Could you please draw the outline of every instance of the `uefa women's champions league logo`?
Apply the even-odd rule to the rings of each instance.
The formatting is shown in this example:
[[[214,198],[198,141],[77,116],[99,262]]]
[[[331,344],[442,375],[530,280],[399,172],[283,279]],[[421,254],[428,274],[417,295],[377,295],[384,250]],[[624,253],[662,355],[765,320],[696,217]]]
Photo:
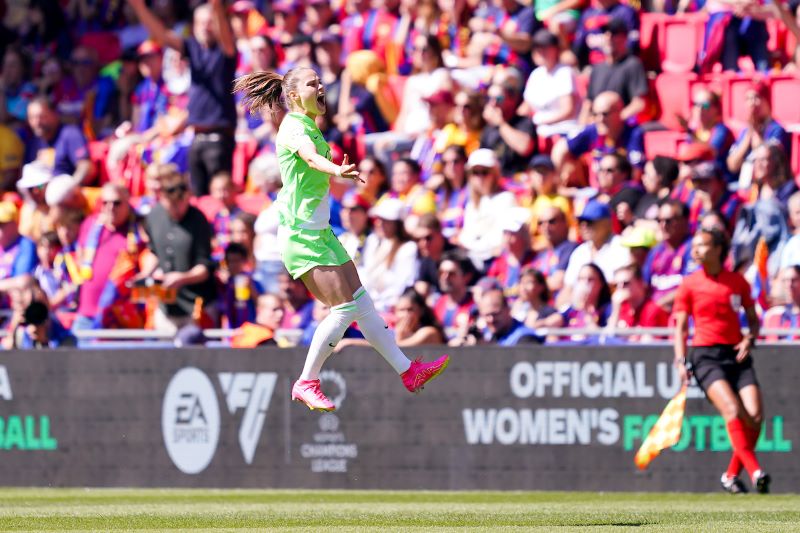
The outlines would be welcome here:
[[[171,380],[166,390],[162,405],[162,432],[168,455],[178,469],[187,474],[197,474],[206,469],[214,457],[219,440],[221,427],[221,419],[217,393],[211,380],[202,370],[192,367],[186,367],[178,371]],[[219,372],[218,377],[229,413],[233,416],[239,409],[244,409],[238,434],[238,438],[243,457],[247,464],[252,464],[277,380],[277,374],[244,372],[235,373]]]

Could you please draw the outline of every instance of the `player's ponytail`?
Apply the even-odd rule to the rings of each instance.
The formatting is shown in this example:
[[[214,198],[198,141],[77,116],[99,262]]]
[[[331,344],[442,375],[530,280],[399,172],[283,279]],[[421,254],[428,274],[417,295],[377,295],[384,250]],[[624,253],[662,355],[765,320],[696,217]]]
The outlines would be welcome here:
[[[243,101],[244,105],[252,111],[257,112],[264,110],[274,111],[277,106],[280,105],[283,89],[284,76],[271,71],[259,71],[241,77],[234,81],[233,93],[243,93],[244,96]]]

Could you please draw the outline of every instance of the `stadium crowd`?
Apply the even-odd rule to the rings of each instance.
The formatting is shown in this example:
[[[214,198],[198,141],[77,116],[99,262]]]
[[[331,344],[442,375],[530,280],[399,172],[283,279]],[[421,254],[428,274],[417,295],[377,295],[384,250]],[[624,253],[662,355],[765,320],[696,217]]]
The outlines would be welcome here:
[[[673,297],[682,277],[696,269],[689,243],[697,227],[720,227],[733,241],[727,265],[749,278],[766,328],[797,327],[800,316],[800,154],[792,130],[800,84],[794,77],[800,2],[689,0],[309,0],[179,2],[174,0],[0,0],[0,173],[0,307],[5,310],[6,348],[73,344],[75,330],[149,328],[173,332],[186,342],[201,342],[204,327],[234,328],[233,347],[306,342],[327,310],[283,270],[277,247],[278,216],[273,203],[281,186],[274,141],[283,112],[254,116],[230,92],[235,77],[254,71],[314,67],[327,88],[328,112],[319,123],[337,162],[347,153],[366,183],[331,178],[331,222],[378,308],[395,328],[400,346],[439,343],[456,345],[594,341],[584,331],[669,326]],[[546,339],[539,333],[545,328],[580,328],[581,333]],[[339,348],[360,342],[354,329]]]

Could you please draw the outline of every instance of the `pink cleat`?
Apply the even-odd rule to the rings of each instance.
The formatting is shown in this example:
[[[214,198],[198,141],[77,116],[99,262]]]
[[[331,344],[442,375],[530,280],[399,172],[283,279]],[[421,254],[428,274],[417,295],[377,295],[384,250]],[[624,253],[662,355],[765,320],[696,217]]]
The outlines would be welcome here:
[[[445,370],[449,363],[449,355],[445,355],[431,362],[422,362],[421,358],[414,360],[408,370],[401,374],[401,376],[404,386],[411,392],[417,392],[422,389],[426,383],[436,377]]]
[[[331,411],[335,411],[335,406],[322,392],[320,388],[320,379],[314,380],[297,380],[293,385],[291,394],[292,400],[304,403],[310,410]]]

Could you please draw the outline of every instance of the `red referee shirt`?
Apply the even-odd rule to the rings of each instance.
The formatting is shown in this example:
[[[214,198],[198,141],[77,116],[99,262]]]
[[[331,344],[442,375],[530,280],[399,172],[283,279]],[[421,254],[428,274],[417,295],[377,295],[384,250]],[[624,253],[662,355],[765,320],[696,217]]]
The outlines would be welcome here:
[[[732,345],[741,341],[742,337],[738,312],[742,306],[748,308],[754,305],[749,284],[740,274],[724,270],[715,276],[708,275],[702,268],[684,278],[676,294],[673,312],[685,312],[694,319],[694,329],[693,346]]]

